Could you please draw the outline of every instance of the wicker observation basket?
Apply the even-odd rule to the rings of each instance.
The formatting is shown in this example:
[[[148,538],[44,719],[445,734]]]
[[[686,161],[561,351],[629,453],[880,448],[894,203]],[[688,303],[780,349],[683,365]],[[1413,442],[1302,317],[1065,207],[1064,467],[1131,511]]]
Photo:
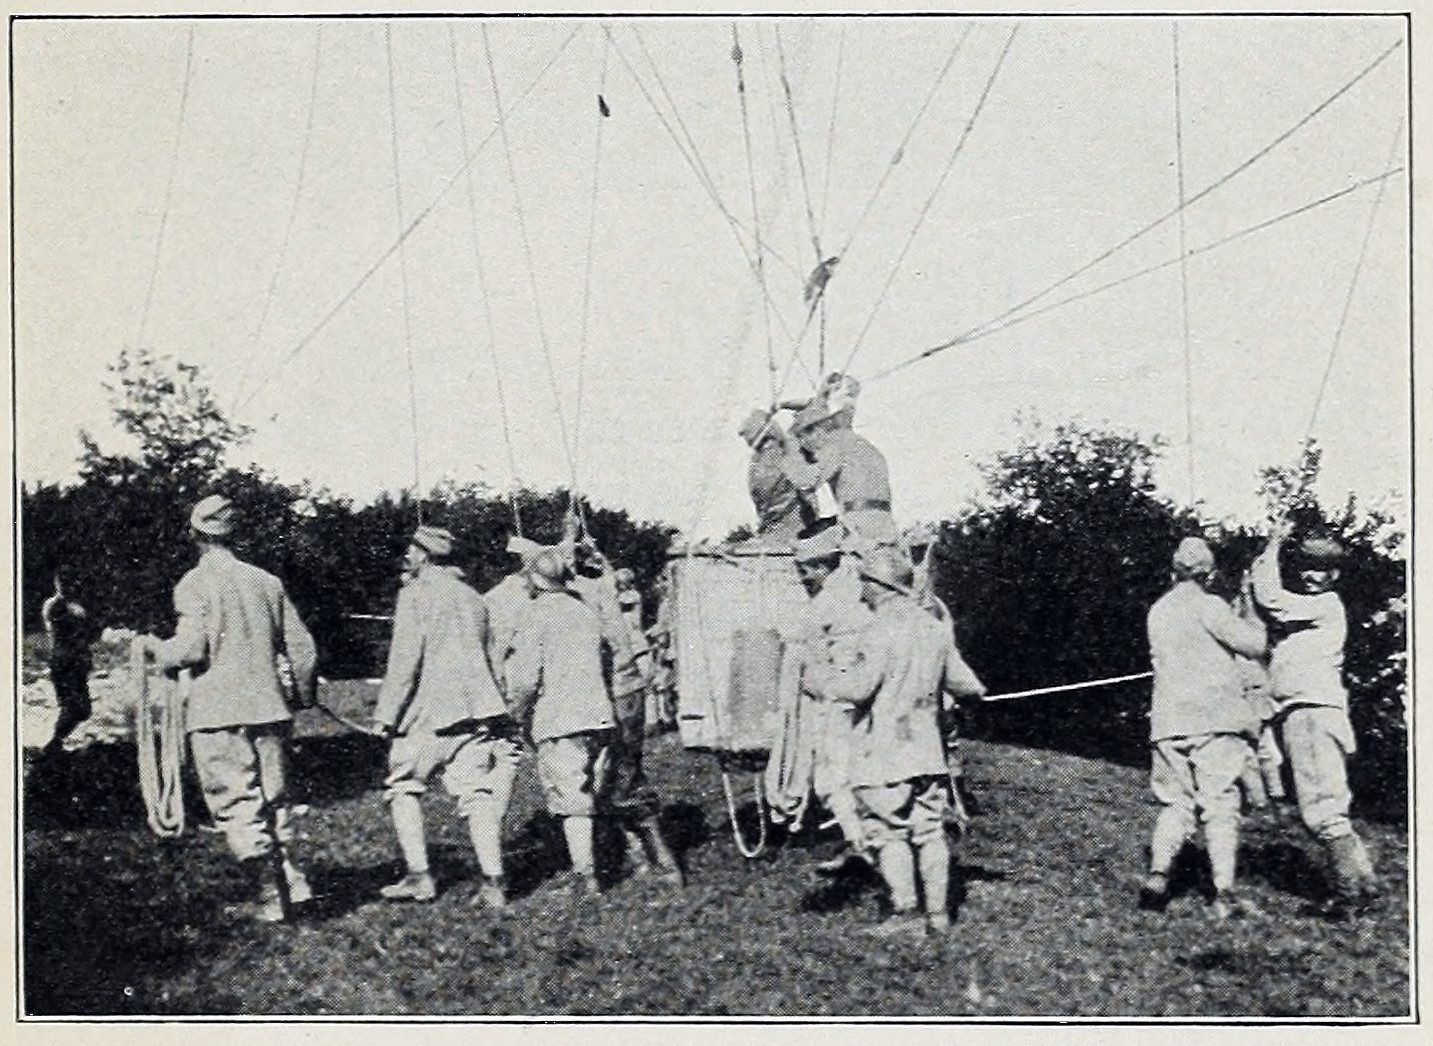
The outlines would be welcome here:
[[[782,694],[799,684],[794,663],[786,654],[802,629],[809,600],[797,576],[791,551],[752,544],[694,547],[674,551],[669,558],[673,588],[679,736],[686,749],[714,752],[721,767],[734,837],[744,857],[761,854],[765,844],[766,820],[760,774],[781,732]],[[751,774],[759,821],[757,842],[749,844],[740,830],[731,773]]]

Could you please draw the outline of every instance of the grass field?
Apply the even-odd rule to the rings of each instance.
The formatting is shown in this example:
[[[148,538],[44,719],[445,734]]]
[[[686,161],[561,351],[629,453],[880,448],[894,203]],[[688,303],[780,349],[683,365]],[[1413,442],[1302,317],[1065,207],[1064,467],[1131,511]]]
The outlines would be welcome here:
[[[1396,1018],[1410,1012],[1407,849],[1402,830],[1365,825],[1388,890],[1379,911],[1340,923],[1321,920],[1308,911],[1325,886],[1301,828],[1262,821],[1246,827],[1240,875],[1263,914],[1218,923],[1202,902],[1198,861],[1191,861],[1168,912],[1142,913],[1133,904],[1152,815],[1141,770],[1039,750],[969,742],[966,750],[984,811],[958,852],[951,892],[957,927],[948,939],[878,940],[863,931],[879,917],[880,891],[868,881],[822,884],[809,869],[836,848],[833,836],[787,838],[764,859],[743,862],[730,840],[719,775],[710,756],[684,752],[671,734],[651,742],[648,765],[664,794],[664,822],[689,874],[689,888],[675,895],[648,881],[618,877],[597,900],[561,901],[548,895],[547,880],[563,867],[560,839],[540,810],[529,766],[525,766],[510,815],[509,850],[517,898],[512,914],[500,918],[469,908],[477,870],[449,798],[438,793],[429,801],[429,832],[441,894],[431,906],[402,906],[379,901],[376,890],[400,870],[380,790],[385,751],[377,741],[341,731],[309,711],[298,722],[295,765],[299,797],[310,808],[300,821],[300,851],[322,895],[295,924],[268,926],[226,922],[222,905],[243,896],[245,885],[217,835],[191,831],[177,841],[159,841],[145,828],[129,745],[96,745],[27,774],[23,847],[24,1009],[32,1015],[330,1014],[417,1015],[701,1014],[744,1015],[1325,1017]],[[334,684],[324,699],[356,713],[372,695],[360,684]]]

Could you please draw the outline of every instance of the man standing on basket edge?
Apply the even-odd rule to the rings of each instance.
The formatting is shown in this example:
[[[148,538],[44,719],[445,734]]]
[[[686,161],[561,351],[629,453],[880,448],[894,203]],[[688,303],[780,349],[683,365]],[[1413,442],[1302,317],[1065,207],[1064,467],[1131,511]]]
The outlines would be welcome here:
[[[484,881],[472,903],[501,912],[506,906],[506,886],[501,848],[502,820],[510,798],[518,760],[516,729],[500,693],[489,659],[488,612],[482,599],[450,562],[455,541],[446,529],[420,525],[414,534],[404,560],[404,573],[410,578],[399,591],[387,667],[373,715],[376,731],[392,741],[385,790],[407,871],[401,880],[381,889],[385,899],[426,902],[436,897],[436,885],[431,874],[421,799],[431,778],[440,771],[464,818]]]
[[[238,914],[269,922],[285,920],[291,905],[309,900],[313,894],[305,876],[286,855],[291,835],[287,797],[287,759],[292,717],[277,663],[280,654],[286,655],[293,669],[297,703],[308,708],[314,701],[316,654],[314,643],[278,578],[237,558],[229,547],[234,523],[233,505],[227,498],[213,494],[197,503],[190,517],[191,534],[200,550],[199,561],[175,587],[174,602],[178,618],[174,636],[166,641],[146,634],[135,639],[163,671],[193,668],[194,678],[186,713],[186,728],[196,769],[210,813],[233,853],[258,881],[259,899],[238,907]]]

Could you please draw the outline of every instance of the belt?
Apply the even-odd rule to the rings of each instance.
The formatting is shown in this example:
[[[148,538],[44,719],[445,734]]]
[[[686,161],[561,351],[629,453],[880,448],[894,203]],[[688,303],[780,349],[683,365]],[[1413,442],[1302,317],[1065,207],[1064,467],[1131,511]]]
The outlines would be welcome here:
[[[891,504],[889,500],[869,499],[843,503],[842,512],[850,512],[866,510],[871,510],[891,512]]]

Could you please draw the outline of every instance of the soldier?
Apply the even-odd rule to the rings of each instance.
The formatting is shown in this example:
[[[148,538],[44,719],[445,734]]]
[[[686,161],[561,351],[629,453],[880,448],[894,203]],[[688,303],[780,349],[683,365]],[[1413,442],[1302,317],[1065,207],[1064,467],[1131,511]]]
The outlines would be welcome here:
[[[854,709],[849,777],[862,823],[863,837],[876,853],[878,866],[890,892],[892,915],[873,930],[882,936],[949,930],[948,891],[950,853],[943,828],[949,791],[939,717],[959,669],[952,634],[910,598],[911,567],[901,550],[883,545],[862,556],[860,568],[864,600],[874,613],[859,638],[855,662],[846,669],[834,665],[824,691]],[[918,882],[923,895],[925,918],[919,915]]]
[[[1214,911],[1219,918],[1251,909],[1234,894],[1235,867],[1240,821],[1240,780],[1251,754],[1248,733],[1257,716],[1245,695],[1235,659],[1260,657],[1265,647],[1264,627],[1254,618],[1240,618],[1226,602],[1208,590],[1215,577],[1213,553],[1204,540],[1190,536],[1179,543],[1172,560],[1172,586],[1152,607],[1146,620],[1154,677],[1150,717],[1152,753],[1151,788],[1161,807],[1153,829],[1149,870],[1140,891],[1140,907],[1160,911],[1169,900],[1169,874],[1175,859],[1200,822],[1203,826],[1215,888]]]
[[[852,379],[836,375],[827,380],[827,390],[798,410],[790,426],[796,445],[788,440],[781,468],[797,489],[811,497],[824,485],[828,486],[841,521],[849,533],[880,543],[895,544],[897,535],[892,516],[889,470],[884,454],[851,428],[857,387]]]
[[[573,868],[561,887],[587,896],[598,893],[592,827],[610,756],[614,716],[602,670],[602,625],[597,614],[570,589],[571,571],[560,552],[548,549],[535,556],[528,570],[534,601],[516,636],[508,665],[508,694],[513,713],[537,748],[537,771],[549,812],[559,818]]]
[[[952,786],[951,805],[951,824],[963,833],[968,826],[971,817],[980,814],[980,805],[973,793],[965,769],[960,740],[964,730],[969,698],[984,697],[986,688],[961,658],[964,669],[958,681],[959,696],[943,722],[948,768]],[[935,530],[925,524],[908,528],[902,537],[907,556],[911,563],[913,575],[911,594],[915,601],[954,633],[954,618],[948,606],[936,593],[933,572],[933,551],[936,540]]]
[[[769,412],[757,409],[747,417],[738,431],[751,448],[752,456],[748,470],[748,490],[757,514],[757,538],[769,544],[787,543],[812,526],[816,519],[814,500],[799,491],[782,467],[786,451],[786,436]]]
[[[421,798],[433,776],[439,773],[464,818],[483,878],[472,904],[498,911],[507,908],[506,885],[501,848],[501,822],[510,798],[518,759],[515,726],[502,699],[488,659],[488,614],[482,598],[464,581],[458,568],[450,564],[454,542],[447,529],[419,526],[405,554],[404,572],[412,577],[399,591],[387,667],[373,715],[375,731],[391,741],[385,792],[406,871],[402,879],[381,889],[384,899],[428,902],[436,897],[436,885],[431,875]]]
[[[802,694],[807,703],[807,714],[797,719],[808,739],[796,742],[812,746],[813,754],[810,788],[838,823],[846,847],[832,859],[816,866],[819,874],[835,874],[857,864],[872,862],[849,777],[852,719],[851,705],[836,701],[823,688],[834,670],[846,668],[855,662],[857,643],[872,614],[862,601],[862,585],[851,562],[843,561],[840,528],[833,525],[796,542],[793,554],[798,575],[810,598],[801,643],[803,661]]]
[[[670,886],[682,886],[681,872],[659,829],[660,798],[645,775],[643,764],[646,695],[650,684],[650,652],[640,627],[635,628],[623,612],[619,576],[624,568],[614,571],[590,538],[574,544],[575,575],[571,582],[573,590],[599,617],[603,644],[604,676],[609,683],[616,726],[607,783],[601,799],[626,840],[625,855],[632,861],[636,875],[645,875],[655,870],[661,881]]]
[[[90,717],[92,705],[88,688],[88,676],[92,666],[91,645],[98,637],[96,625],[83,606],[67,590],[67,569],[55,572],[53,594],[42,604],[42,618],[49,643],[48,666],[59,709],[52,739],[42,749],[42,755],[49,756],[62,751],[64,741],[76,727]]]
[[[1325,906],[1325,914],[1336,917],[1370,905],[1380,893],[1369,854],[1349,819],[1350,797],[1345,760],[1356,750],[1342,674],[1347,627],[1345,607],[1333,587],[1339,579],[1344,549],[1327,537],[1308,536],[1294,550],[1298,592],[1284,589],[1280,569],[1281,550],[1291,528],[1281,519],[1271,531],[1270,540],[1252,566],[1254,597],[1273,623],[1275,635],[1270,657],[1270,687],[1282,721],[1282,733],[1301,819],[1326,848],[1333,868],[1336,893]]]
[[[532,601],[532,597],[526,572],[528,563],[545,547],[536,542],[518,535],[512,535],[506,546],[510,561],[510,572],[484,594],[483,599],[488,611],[488,660],[499,687],[506,691],[505,668],[513,640]]]
[[[286,854],[291,835],[287,790],[287,755],[292,719],[278,667],[278,655],[285,654],[293,669],[296,702],[307,708],[314,700],[316,657],[313,641],[278,578],[237,558],[229,548],[234,522],[233,506],[227,498],[213,494],[197,503],[190,516],[190,532],[200,551],[199,561],[175,587],[174,602],[178,618],[174,636],[166,641],[145,634],[134,641],[164,670],[191,668],[195,673],[185,719],[194,763],[209,811],[232,851],[258,882],[258,900],[237,907],[238,913],[264,922],[287,919],[291,906],[309,900],[313,893],[305,876]]]

